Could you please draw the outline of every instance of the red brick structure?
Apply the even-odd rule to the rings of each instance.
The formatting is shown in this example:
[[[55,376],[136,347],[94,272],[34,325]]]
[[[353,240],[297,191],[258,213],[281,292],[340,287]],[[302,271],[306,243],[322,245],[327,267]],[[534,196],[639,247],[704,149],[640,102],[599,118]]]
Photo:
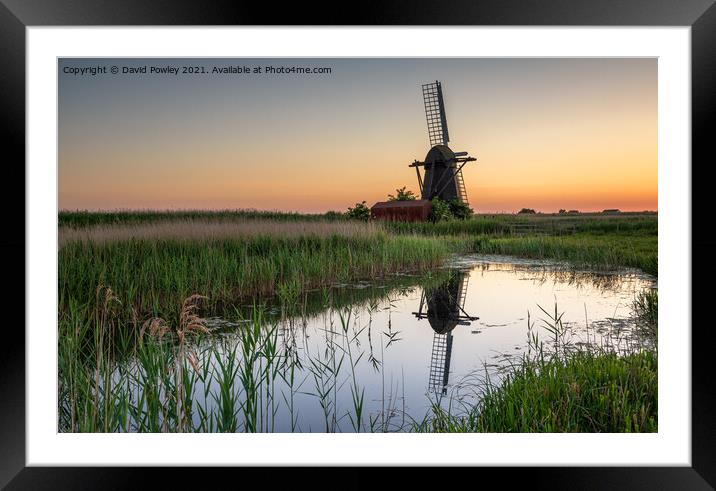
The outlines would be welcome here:
[[[408,222],[427,221],[432,210],[432,203],[428,200],[410,200],[408,201],[389,201],[376,203],[371,209],[371,218],[379,220],[400,221]]]

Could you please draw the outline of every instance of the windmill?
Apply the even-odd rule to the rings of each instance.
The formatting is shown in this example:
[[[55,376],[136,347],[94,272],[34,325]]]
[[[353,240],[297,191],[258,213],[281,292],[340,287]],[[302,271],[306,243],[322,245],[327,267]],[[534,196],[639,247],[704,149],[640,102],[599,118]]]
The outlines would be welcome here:
[[[468,152],[453,152],[449,147],[449,135],[441,82],[437,81],[422,85],[422,91],[428,131],[429,140],[431,148],[422,162],[415,160],[409,167],[415,167],[422,200],[431,200],[436,197],[446,201],[455,200],[468,204],[468,200],[462,171],[463,167],[469,162],[475,161],[475,158],[468,156]],[[419,171],[423,167],[423,176]]]
[[[445,201],[459,201],[469,206],[462,170],[467,163],[477,160],[464,152],[454,152],[448,147],[449,135],[441,82],[437,81],[422,85],[422,91],[430,144],[430,148],[423,162],[415,160],[409,166],[415,168],[421,193],[421,200],[379,202],[371,207],[371,218],[381,220],[412,221],[424,221],[429,219],[432,209],[431,199],[438,198]],[[424,172],[421,176],[421,166]]]
[[[465,272],[457,271],[452,273],[449,279],[437,287],[423,290],[418,312],[412,312],[418,320],[427,319],[434,332],[428,384],[429,391],[442,395],[446,395],[449,378],[453,338],[452,330],[458,325],[470,325],[472,321],[480,319],[466,313],[464,309],[469,276]]]

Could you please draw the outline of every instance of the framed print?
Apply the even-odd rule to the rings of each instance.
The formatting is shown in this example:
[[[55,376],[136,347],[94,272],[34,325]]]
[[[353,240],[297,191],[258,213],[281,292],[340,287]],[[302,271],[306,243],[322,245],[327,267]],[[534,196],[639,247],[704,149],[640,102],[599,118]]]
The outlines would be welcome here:
[[[576,486],[711,488],[716,481],[709,356],[714,335],[691,315],[705,291],[692,282],[692,263],[709,272],[706,204],[692,201],[692,176],[712,153],[706,128],[713,115],[715,9],[710,1],[652,5],[637,1],[611,6],[454,3],[451,9],[368,7],[351,19],[331,12],[320,18],[222,7],[86,6],[7,1],[2,7],[4,123],[17,164],[5,166],[10,189],[24,189],[24,231],[5,234],[7,252],[25,249],[25,330],[9,329],[3,358],[2,481],[8,488],[130,486],[129,466],[528,466],[536,483],[572,489]],[[169,480],[186,483],[186,474],[177,471]]]

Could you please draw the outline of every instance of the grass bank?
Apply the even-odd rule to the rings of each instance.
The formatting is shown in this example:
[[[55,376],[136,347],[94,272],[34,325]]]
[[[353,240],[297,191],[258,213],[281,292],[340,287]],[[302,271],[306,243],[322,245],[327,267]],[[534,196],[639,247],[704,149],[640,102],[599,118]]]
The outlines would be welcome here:
[[[415,431],[448,432],[657,432],[657,357],[655,353],[643,352],[620,357],[614,353],[600,354],[589,352],[581,352],[565,358],[528,362],[514,368],[499,388],[488,387],[486,396],[468,415],[454,416],[436,406],[429,421],[415,426]]]
[[[548,236],[499,237],[477,237],[470,246],[471,252],[490,254],[500,254],[539,259],[553,259],[559,261],[564,261],[576,266],[604,270],[626,267],[638,268],[649,274],[658,275],[658,240],[656,235],[636,235],[577,233],[558,237]]]
[[[590,269],[605,270],[627,267],[638,268],[652,275],[658,275],[658,216],[654,214],[625,214],[621,216],[595,215],[572,216],[546,215],[481,215],[462,221],[407,223],[394,222],[385,224],[386,229],[396,234],[429,237],[446,242],[453,251],[508,255],[537,259],[551,259]]]
[[[578,233],[637,235],[656,235],[658,231],[658,216],[654,214],[640,214],[606,215],[595,214],[575,215],[528,215],[496,214],[494,215],[476,215],[467,220],[453,220],[434,223],[428,222],[390,222],[385,225],[393,233],[413,233],[436,236],[488,235],[509,236],[540,235],[553,235],[560,236]]]

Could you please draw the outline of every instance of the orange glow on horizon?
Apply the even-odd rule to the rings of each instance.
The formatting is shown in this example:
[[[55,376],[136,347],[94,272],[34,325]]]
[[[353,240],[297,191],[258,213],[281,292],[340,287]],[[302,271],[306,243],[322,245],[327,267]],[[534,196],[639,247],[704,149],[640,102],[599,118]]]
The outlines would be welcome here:
[[[60,81],[59,205],[62,210],[165,209],[250,209],[310,212],[343,211],[364,199],[369,206],[404,186],[420,195],[414,170],[407,166],[414,159],[422,160],[428,149],[419,85],[434,74],[426,68],[437,61],[401,60],[391,62],[367,60],[337,62],[334,76],[319,81],[271,80],[271,86],[227,85],[226,79],[205,79],[198,90],[191,80],[176,79],[176,87],[163,91],[138,78],[125,88],[100,79]],[[470,206],[478,213],[516,212],[525,207],[550,214],[560,209],[590,211],[617,208],[623,211],[658,211],[656,60],[458,60],[440,62],[438,73],[445,89],[452,150],[467,151],[478,160],[465,166],[464,174]],[[379,77],[370,78],[371,71],[350,68],[361,63],[380,66]]]

